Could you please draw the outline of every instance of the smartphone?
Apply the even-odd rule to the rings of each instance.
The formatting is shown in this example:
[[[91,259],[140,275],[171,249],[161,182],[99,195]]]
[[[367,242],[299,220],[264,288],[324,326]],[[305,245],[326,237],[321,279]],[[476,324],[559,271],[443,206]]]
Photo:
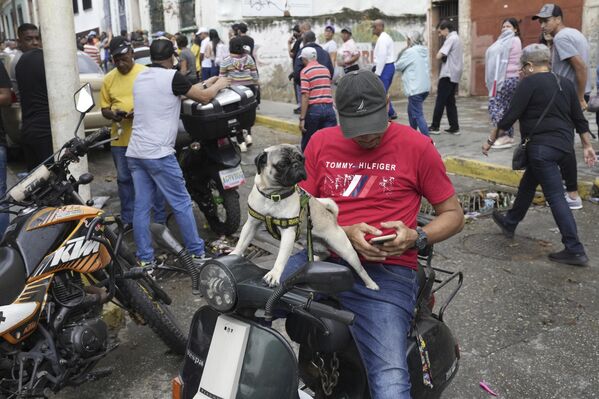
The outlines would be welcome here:
[[[393,240],[397,237],[397,234],[393,233],[395,234],[390,234],[381,236],[377,236],[370,239],[369,243],[373,245],[380,245]]]

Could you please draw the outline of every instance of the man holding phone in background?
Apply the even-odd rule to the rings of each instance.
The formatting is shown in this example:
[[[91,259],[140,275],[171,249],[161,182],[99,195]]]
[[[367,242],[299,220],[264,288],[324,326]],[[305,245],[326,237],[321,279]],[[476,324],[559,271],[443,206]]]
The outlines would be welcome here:
[[[430,139],[409,127],[388,122],[388,98],[381,80],[369,70],[351,71],[339,80],[335,98],[341,125],[320,130],[313,135],[304,152],[307,179],[299,185],[313,196],[333,199],[339,207],[338,221],[361,258],[364,268],[381,289],[377,292],[366,288],[361,279],[357,279],[352,290],[339,293],[338,298],[342,306],[356,315],[354,323],[350,328],[366,369],[372,399],[410,399],[410,380],[406,357],[407,347],[407,333],[414,315],[414,306],[419,285],[417,279],[417,252],[428,245],[445,240],[461,230],[464,223],[463,213],[440,156]],[[434,206],[436,217],[429,224],[421,228],[416,226],[422,196]],[[291,257],[282,276],[282,280],[305,262],[308,256],[303,251]],[[332,255],[327,261],[345,264],[343,260]]]
[[[138,74],[148,68],[134,62],[133,49],[128,41],[123,36],[117,36],[110,41],[109,48],[115,68],[105,76],[101,90],[101,96],[100,103],[102,115],[113,122],[111,133],[112,140],[111,145],[111,151],[117,172],[117,178],[118,192],[121,205],[121,219],[126,228],[132,227],[135,194],[132,176],[127,164],[125,155],[132,131],[133,111],[133,84]],[[154,208],[154,222],[159,223],[166,223],[165,201],[161,194],[157,193]]]

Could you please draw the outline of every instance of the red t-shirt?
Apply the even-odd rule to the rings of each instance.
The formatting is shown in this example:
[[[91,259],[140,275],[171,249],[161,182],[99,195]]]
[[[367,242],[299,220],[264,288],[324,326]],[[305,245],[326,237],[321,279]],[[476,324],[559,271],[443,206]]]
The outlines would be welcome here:
[[[407,126],[391,123],[384,135],[379,146],[374,149],[363,149],[352,140],[344,138],[339,126],[320,130],[312,136],[305,151],[305,162],[308,178],[299,185],[315,197],[332,198],[339,207],[338,221],[341,227],[363,222],[381,229],[380,223],[387,221],[401,221],[410,228],[416,228],[422,195],[433,205],[441,203],[455,194],[454,188],[446,173],[445,167],[438,152],[429,138]],[[399,257],[389,257],[384,263],[417,268],[417,249],[407,251]]]

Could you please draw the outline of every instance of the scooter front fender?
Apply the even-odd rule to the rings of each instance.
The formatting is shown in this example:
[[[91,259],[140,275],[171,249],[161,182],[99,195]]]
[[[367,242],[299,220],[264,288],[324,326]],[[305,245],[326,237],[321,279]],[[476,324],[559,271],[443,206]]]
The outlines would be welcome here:
[[[234,314],[227,315],[249,326],[249,332],[242,362],[241,371],[239,375],[237,393],[234,399],[260,399],[269,398],[294,399],[298,398],[298,377],[297,360],[294,352],[290,345],[277,331],[241,317]],[[209,307],[205,306],[197,311],[192,321],[187,348],[181,375],[183,383],[183,399],[192,399],[198,393],[203,374],[210,365],[206,362],[214,336],[224,332],[214,330],[220,314]],[[221,362],[229,362],[229,358],[223,358]]]

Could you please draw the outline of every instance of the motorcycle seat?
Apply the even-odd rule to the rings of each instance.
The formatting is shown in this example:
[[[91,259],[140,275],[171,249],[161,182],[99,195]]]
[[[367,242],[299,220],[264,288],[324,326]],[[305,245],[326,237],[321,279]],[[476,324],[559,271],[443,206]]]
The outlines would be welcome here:
[[[340,352],[347,348],[351,341],[351,336],[348,326],[340,322],[329,319],[321,319],[326,326],[330,334],[324,335],[322,329],[318,326],[295,314],[289,314],[286,320],[286,330],[291,340],[301,345],[307,345],[314,351],[325,353]]]
[[[25,285],[27,274],[24,263],[18,251],[10,247],[0,247],[0,306],[12,304],[22,291]]]

